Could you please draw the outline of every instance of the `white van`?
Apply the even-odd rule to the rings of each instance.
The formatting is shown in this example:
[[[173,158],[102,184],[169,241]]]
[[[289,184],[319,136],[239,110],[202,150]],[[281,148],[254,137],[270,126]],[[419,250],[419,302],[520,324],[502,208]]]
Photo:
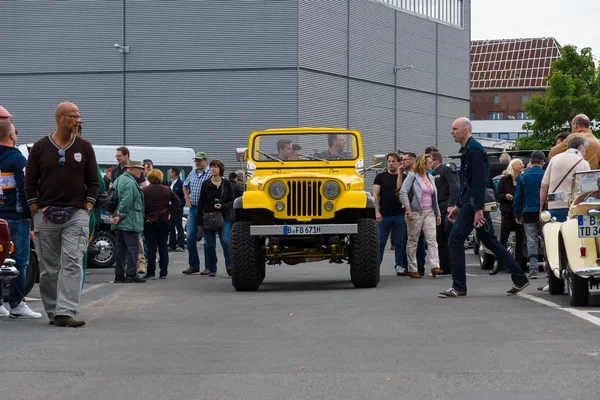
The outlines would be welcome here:
[[[165,176],[165,181],[170,185],[169,168],[175,166],[181,168],[181,175],[180,177],[183,181],[195,166],[193,160],[195,155],[194,150],[190,148],[174,147],[156,147],[134,146],[127,146],[130,153],[130,159],[141,161],[148,159],[152,160],[154,167],[161,170]],[[103,176],[107,169],[117,165],[115,156],[116,149],[121,146],[113,145],[93,145],[98,165]],[[29,151],[33,144],[19,145],[18,148],[27,159]]]

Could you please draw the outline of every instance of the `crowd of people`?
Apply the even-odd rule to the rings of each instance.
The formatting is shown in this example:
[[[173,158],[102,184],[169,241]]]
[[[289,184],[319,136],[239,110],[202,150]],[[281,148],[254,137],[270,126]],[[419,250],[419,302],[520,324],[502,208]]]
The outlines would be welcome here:
[[[13,254],[20,276],[11,280],[9,298],[10,313],[2,303],[2,284],[0,288],[0,316],[41,319],[41,314],[31,310],[24,301],[26,268],[28,263],[30,225],[34,229],[36,250],[40,266],[40,292],[45,312],[53,326],[80,327],[86,323],[76,318],[79,308],[89,241],[93,235],[95,209],[103,207],[109,210],[111,227],[117,238],[116,248],[115,283],[144,283],[155,278],[158,252],[158,279],[168,278],[169,251],[188,251],[188,267],[183,273],[215,277],[217,272],[216,235],[223,249],[225,269],[230,276],[229,243],[234,201],[244,191],[243,176],[234,171],[225,178],[225,166],[221,160],[208,161],[207,153],[197,152],[193,160],[196,165],[183,182],[180,178],[181,170],[175,166],[169,170],[171,185],[166,187],[163,172],[154,168],[152,160],[131,160],[129,149],[123,146],[116,149],[117,165],[101,175],[92,145],[82,138],[82,119],[76,104],[60,103],[55,112],[56,130],[34,143],[27,160],[16,148],[18,133],[8,112],[0,106],[0,167],[3,179],[0,194],[0,218],[7,220],[17,251]],[[444,298],[467,296],[464,242],[475,228],[479,239],[496,257],[499,265],[489,273],[493,275],[503,268],[511,272],[513,285],[507,292],[514,295],[529,285],[529,279],[537,278],[540,214],[546,207],[559,222],[567,219],[568,203],[556,193],[568,192],[574,182],[573,172],[596,168],[600,159],[600,144],[590,130],[590,120],[584,115],[577,115],[572,122],[572,133],[558,135],[547,161],[543,151],[533,151],[527,166],[519,159],[509,160],[498,185],[494,192],[489,160],[483,146],[472,138],[472,123],[466,118],[457,118],[452,125],[452,136],[461,147],[460,180],[457,165],[443,162],[443,156],[436,148],[428,147],[423,154],[391,152],[387,156],[387,169],[376,176],[373,187],[379,231],[381,261],[390,234],[394,244],[394,268],[397,275],[418,279],[426,275],[425,265],[429,265],[431,277],[452,274],[452,287],[437,296]],[[500,206],[502,221],[500,240],[496,238],[487,206],[490,194]],[[293,157],[295,150],[291,142],[279,142],[278,157]],[[505,247],[511,231],[517,232],[516,258]],[[330,156],[344,150],[334,134],[330,139]],[[205,269],[201,270],[197,244],[203,236]],[[523,234],[527,240],[529,271],[523,267]],[[190,208],[186,237],[182,222],[184,205]]]

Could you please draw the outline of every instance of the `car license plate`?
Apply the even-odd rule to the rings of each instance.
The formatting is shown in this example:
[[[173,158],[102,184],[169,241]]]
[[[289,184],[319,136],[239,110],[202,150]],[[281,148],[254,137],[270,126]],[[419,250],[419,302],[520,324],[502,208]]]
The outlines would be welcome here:
[[[321,226],[317,225],[303,225],[289,226],[285,225],[284,228],[284,235],[313,235],[320,234]]]
[[[591,216],[579,215],[578,218],[578,235],[580,238],[591,237],[600,237],[600,218],[595,216]]]

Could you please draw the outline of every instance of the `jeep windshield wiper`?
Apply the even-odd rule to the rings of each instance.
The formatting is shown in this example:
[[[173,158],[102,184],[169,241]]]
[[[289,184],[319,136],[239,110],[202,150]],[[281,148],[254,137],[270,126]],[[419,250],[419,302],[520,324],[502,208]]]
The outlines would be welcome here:
[[[264,156],[275,161],[278,161],[281,162],[283,165],[284,161],[267,153],[265,153],[259,150],[255,150],[255,151]]]
[[[303,157],[308,158],[312,160],[325,161],[323,162],[329,163],[329,161],[325,159],[320,158],[309,155],[305,155],[303,154],[297,153],[297,155]]]

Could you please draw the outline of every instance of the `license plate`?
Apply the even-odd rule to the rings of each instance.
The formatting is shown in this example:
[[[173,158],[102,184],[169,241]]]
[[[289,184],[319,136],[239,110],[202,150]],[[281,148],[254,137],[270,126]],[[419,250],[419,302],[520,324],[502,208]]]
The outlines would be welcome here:
[[[600,218],[594,216],[590,216],[578,215],[578,237],[582,238],[589,237],[600,237]]]
[[[289,226],[285,225],[284,228],[284,235],[313,235],[320,234],[321,230],[321,225],[305,225]]]

